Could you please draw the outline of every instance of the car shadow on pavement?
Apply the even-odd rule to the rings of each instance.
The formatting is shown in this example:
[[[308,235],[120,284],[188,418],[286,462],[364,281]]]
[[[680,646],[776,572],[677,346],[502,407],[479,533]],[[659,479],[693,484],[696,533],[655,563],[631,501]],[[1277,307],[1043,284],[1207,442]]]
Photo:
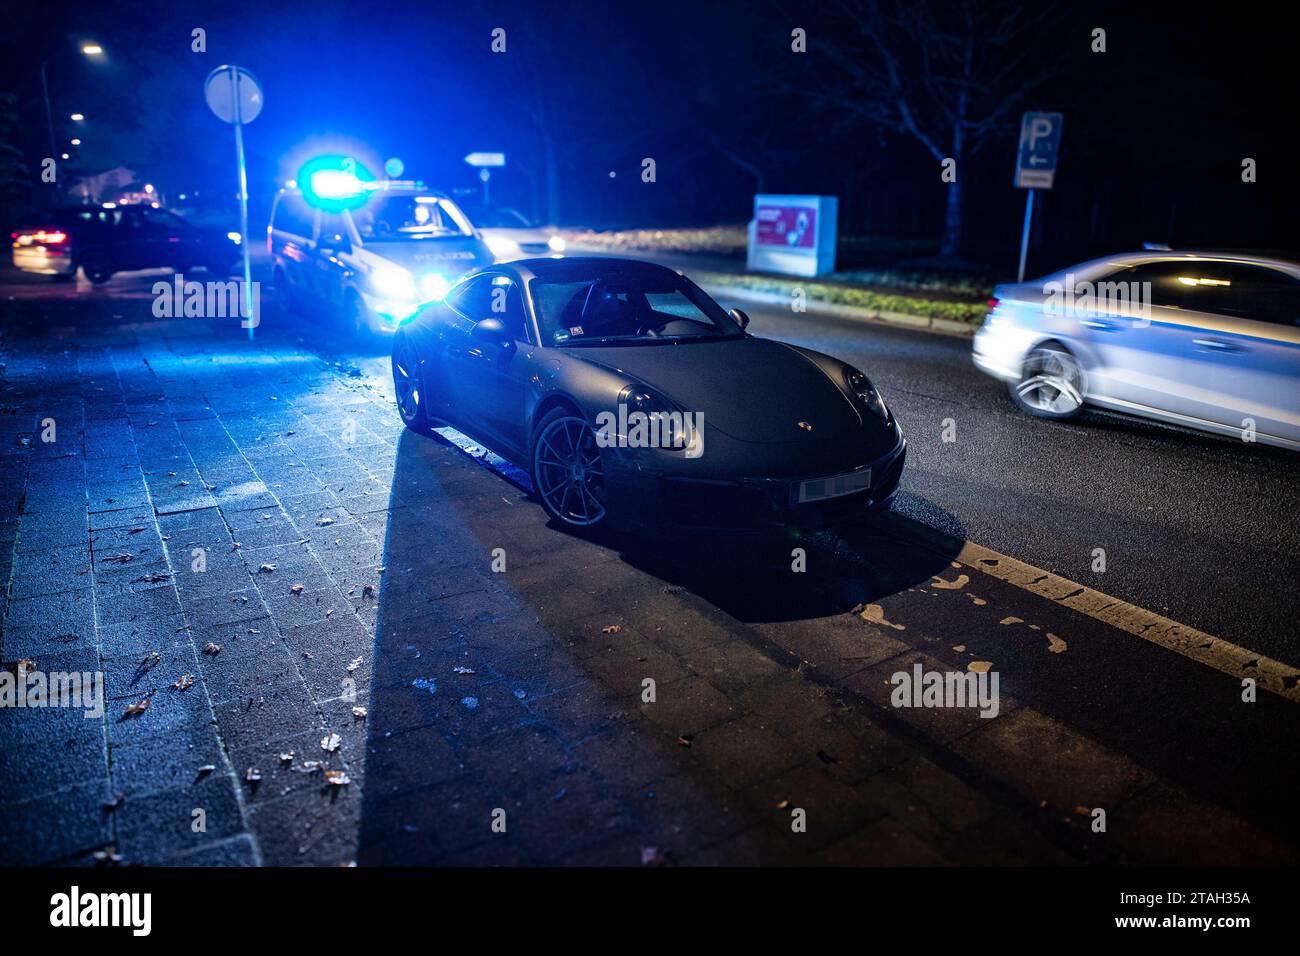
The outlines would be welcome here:
[[[361,865],[632,862],[640,849],[670,839],[679,854],[699,850],[722,837],[729,796],[683,771],[676,731],[664,737],[638,708],[642,674],[695,682],[675,653],[703,633],[734,642],[748,621],[783,621],[842,613],[860,603],[928,579],[950,561],[960,543],[939,544],[910,519],[889,517],[851,533],[763,541],[626,542],[583,537],[552,527],[519,474],[484,466],[482,449],[406,432],[397,440],[368,707],[364,789],[357,858]],[[682,791],[671,805],[662,799],[651,810],[635,787],[669,779]],[[707,685],[691,706],[729,712],[734,703]],[[631,651],[624,670],[601,655],[614,637]],[[807,572],[794,572],[791,561],[806,562]]]
[[[943,536],[909,518],[888,511],[858,525],[812,533],[776,532],[760,537],[714,537],[694,539],[624,541],[620,554],[630,565],[665,582],[686,589],[744,623],[794,621],[833,616],[925,582],[949,567],[963,541]]]

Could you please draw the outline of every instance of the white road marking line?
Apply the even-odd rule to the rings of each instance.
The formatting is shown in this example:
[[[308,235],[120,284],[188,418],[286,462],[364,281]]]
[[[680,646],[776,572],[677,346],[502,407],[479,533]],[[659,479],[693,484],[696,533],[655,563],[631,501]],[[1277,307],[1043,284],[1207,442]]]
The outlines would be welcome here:
[[[1253,678],[1260,687],[1293,702],[1300,703],[1300,671],[1291,666],[1048,572],[974,543],[967,540],[956,558],[962,564],[1179,654],[1235,678]]]

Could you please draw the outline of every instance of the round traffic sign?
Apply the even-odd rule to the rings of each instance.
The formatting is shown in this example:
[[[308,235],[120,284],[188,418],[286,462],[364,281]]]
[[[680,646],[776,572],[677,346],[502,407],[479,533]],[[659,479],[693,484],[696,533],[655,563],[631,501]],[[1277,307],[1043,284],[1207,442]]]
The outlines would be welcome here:
[[[263,104],[263,93],[260,85],[251,72],[239,66],[223,65],[212,71],[204,82],[204,93],[206,102],[218,118],[228,123],[249,123],[260,114]]]

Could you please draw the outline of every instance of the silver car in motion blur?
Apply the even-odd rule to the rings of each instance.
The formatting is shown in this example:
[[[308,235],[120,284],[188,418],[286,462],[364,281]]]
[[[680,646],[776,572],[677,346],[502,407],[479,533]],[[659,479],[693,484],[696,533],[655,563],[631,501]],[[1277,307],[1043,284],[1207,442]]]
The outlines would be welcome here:
[[[981,370],[1008,383],[1012,397],[1024,410],[1043,418],[1067,419],[1090,405],[1220,434],[1300,450],[1300,263],[1236,254],[1151,251],[1115,255],[1087,262],[1034,281],[996,286],[989,314],[973,341],[973,360]]]

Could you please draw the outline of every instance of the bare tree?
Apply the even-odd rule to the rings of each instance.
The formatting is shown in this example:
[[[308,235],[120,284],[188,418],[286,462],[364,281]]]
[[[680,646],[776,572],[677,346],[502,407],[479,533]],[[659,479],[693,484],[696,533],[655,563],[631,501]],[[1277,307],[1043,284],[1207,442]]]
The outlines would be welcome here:
[[[1028,97],[1054,75],[1053,59],[1044,32],[1055,9],[1050,3],[1028,7],[1004,0],[837,0],[834,28],[824,37],[810,37],[810,51],[824,51],[842,82],[809,94],[844,115],[914,139],[939,165],[950,158],[956,163],[956,179],[948,184],[940,257],[957,259],[962,233],[961,189],[964,163],[997,136],[1014,130],[1017,111],[1027,103]]]

